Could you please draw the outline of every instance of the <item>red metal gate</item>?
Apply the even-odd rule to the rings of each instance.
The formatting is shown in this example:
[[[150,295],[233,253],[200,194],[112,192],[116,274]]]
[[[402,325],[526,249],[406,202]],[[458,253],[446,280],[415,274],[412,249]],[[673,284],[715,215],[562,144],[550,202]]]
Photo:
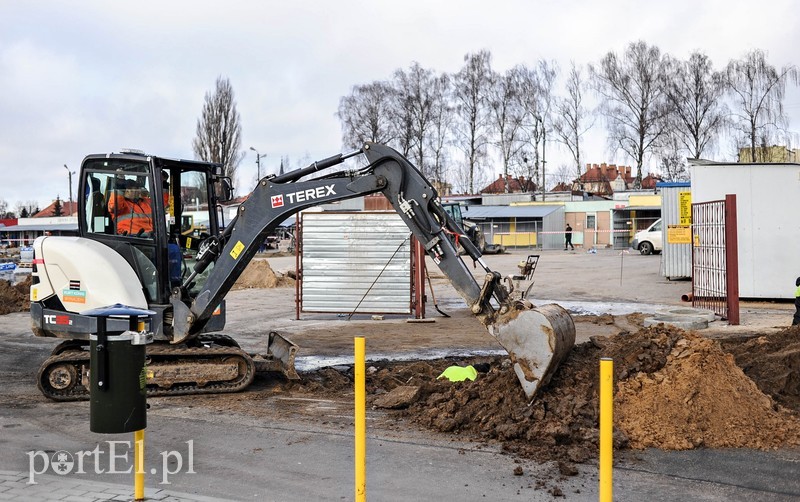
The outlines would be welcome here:
[[[726,196],[725,200],[692,204],[692,286],[693,298],[692,303],[694,307],[711,310],[733,325],[739,325],[738,251],[738,244],[736,209],[736,194]]]

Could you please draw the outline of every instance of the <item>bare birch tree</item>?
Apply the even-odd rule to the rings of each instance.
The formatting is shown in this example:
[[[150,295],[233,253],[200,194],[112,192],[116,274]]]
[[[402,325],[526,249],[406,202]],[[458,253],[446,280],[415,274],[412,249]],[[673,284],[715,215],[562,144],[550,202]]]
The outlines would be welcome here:
[[[342,125],[342,140],[345,147],[354,149],[359,148],[367,141],[385,144],[391,144],[395,138],[394,128],[392,122],[392,87],[386,82],[377,81],[366,85],[353,87],[351,94],[340,99],[337,115]]]
[[[663,85],[664,65],[660,50],[654,46],[650,46],[643,41],[637,41],[629,44],[621,57],[612,51],[606,54],[597,65],[589,65],[592,84],[600,100],[599,112],[605,117],[607,125],[609,145],[612,149],[622,151],[635,161],[637,170],[634,187],[641,188],[642,170],[645,158],[649,155],[666,129],[665,119],[668,111]]]
[[[455,76],[454,96],[456,104],[456,113],[457,119],[455,145],[465,154],[465,170],[468,181],[466,187],[470,193],[475,193],[475,183],[478,171],[483,169],[487,153],[487,148],[489,133],[489,127],[487,106],[488,94],[491,83],[491,55],[489,51],[483,50],[475,54],[469,54],[464,57],[465,64]]]
[[[583,164],[581,156],[581,138],[593,125],[593,121],[589,121],[590,113],[583,105],[583,97],[586,87],[586,83],[583,79],[581,67],[572,62],[565,86],[567,96],[555,99],[555,118],[552,125],[558,141],[568,149],[574,161],[573,168],[574,177],[580,177],[583,173]]]
[[[430,175],[432,171],[427,158],[431,152],[426,151],[428,144],[426,140],[430,133],[433,126],[435,102],[438,97],[435,88],[437,77],[433,70],[424,69],[415,61],[407,71],[397,70],[394,76],[396,115],[402,128],[400,136],[401,149],[426,176]]]
[[[216,81],[214,93],[206,93],[205,100],[201,116],[197,121],[196,136],[192,144],[194,153],[197,158],[204,161],[223,164],[223,173],[235,181],[239,165],[246,152],[240,151],[241,141],[241,123],[239,114],[237,110],[233,89],[228,79],[219,76]]]
[[[505,183],[505,191],[509,192],[508,177],[513,167],[520,165],[521,159],[521,153],[525,146],[523,125],[524,115],[524,109],[521,104],[521,97],[519,93],[519,87],[516,83],[516,69],[512,69],[504,74],[493,73],[489,96],[489,111],[493,134],[494,144],[500,152]]]
[[[430,154],[430,167],[433,180],[440,182],[447,182],[446,174],[449,167],[448,146],[452,141],[453,109],[449,101],[451,89],[451,78],[446,74],[442,74],[434,80],[432,91],[434,97],[431,112],[431,126],[427,135],[426,140]]]
[[[682,143],[685,137],[678,133],[679,127],[677,124],[673,127],[669,127],[668,131],[660,137],[658,144],[654,149],[655,155],[658,161],[658,166],[662,181],[688,181],[690,177],[686,156],[682,153],[686,151],[686,146]]]
[[[665,141],[666,145],[672,144],[678,146],[692,158],[702,158],[716,143],[720,134],[726,125],[727,110],[723,100],[725,92],[723,73],[713,71],[712,61],[704,54],[695,51],[686,62],[665,55],[664,88],[670,111],[671,133],[675,136]]]
[[[756,49],[746,54],[741,60],[732,60],[728,64],[724,73],[728,91],[734,102],[732,129],[741,137],[737,142],[749,148],[749,157],[741,160],[755,162],[757,158],[757,147],[770,145],[779,133],[785,132],[787,121],[783,106],[783,102],[787,80],[797,84],[799,76],[797,66],[791,65],[778,70],[768,63],[764,51]]]
[[[9,205],[7,201],[3,199],[0,199],[0,218],[13,218],[14,216],[13,212],[9,211]]]
[[[557,64],[540,59],[535,68],[529,68],[524,65],[517,66],[516,73],[519,89],[521,105],[524,111],[524,128],[527,145],[522,153],[523,161],[528,167],[528,176],[532,179],[536,180],[544,192],[546,188],[545,178],[546,148],[547,134],[551,127],[551,109],[553,101],[553,87],[558,71]]]

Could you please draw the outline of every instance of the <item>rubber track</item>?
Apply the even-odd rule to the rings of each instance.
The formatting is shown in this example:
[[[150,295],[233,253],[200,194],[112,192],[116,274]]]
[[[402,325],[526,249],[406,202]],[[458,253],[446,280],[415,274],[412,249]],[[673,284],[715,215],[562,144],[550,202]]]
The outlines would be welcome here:
[[[220,360],[231,357],[237,357],[244,361],[246,372],[236,380],[227,382],[209,383],[202,387],[192,384],[184,384],[174,385],[168,389],[155,386],[147,386],[147,397],[199,394],[230,393],[238,392],[249,386],[255,375],[255,366],[251,358],[247,353],[236,347],[210,347],[188,348],[184,346],[172,346],[164,344],[158,344],[147,347],[146,355],[151,361],[149,367],[157,366],[159,361],[153,359],[171,363],[181,359],[188,359],[194,362]],[[58,401],[89,400],[89,389],[79,384],[66,391],[58,391],[43,383],[46,379],[46,370],[54,364],[69,363],[75,367],[76,373],[80,376],[80,366],[90,364],[89,350],[70,350],[49,357],[41,366],[37,376],[37,384],[40,390],[46,397]]]

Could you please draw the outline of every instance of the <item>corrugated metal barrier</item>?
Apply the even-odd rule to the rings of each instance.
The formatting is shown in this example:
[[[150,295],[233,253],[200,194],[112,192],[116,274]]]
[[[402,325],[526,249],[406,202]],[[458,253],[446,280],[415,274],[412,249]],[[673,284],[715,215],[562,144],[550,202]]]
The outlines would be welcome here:
[[[396,213],[367,212],[347,213],[324,212],[320,213],[303,213],[301,218],[301,259],[300,263],[301,283],[300,287],[301,311],[321,313],[411,314],[411,246],[409,229]]]

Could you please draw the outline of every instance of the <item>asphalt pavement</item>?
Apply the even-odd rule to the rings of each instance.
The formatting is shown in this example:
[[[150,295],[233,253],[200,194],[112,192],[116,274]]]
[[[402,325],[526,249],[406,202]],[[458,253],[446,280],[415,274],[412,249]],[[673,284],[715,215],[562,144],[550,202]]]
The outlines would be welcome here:
[[[350,500],[354,495],[353,442],[352,431],[230,417],[206,417],[166,416],[157,411],[150,414],[146,439],[147,500],[248,500],[303,501]],[[367,444],[367,499],[395,501],[422,500],[551,500],[558,494],[569,500],[598,500],[597,467],[580,464],[578,476],[562,477],[555,465],[518,461],[493,447],[414,434],[369,434]],[[0,471],[0,500],[131,500],[133,491],[132,473],[112,474],[132,468],[123,456],[126,443],[133,439],[120,434],[103,436],[42,427],[50,418],[33,419],[22,417],[0,422],[6,431],[18,424],[12,438],[3,438],[5,454]],[[799,451],[708,450],[702,449],[683,452],[644,451],[617,462],[614,472],[614,499],[621,501],[749,500],[796,500],[800,498]],[[79,452],[100,447],[100,467],[87,459],[82,473],[57,474],[36,459],[32,466],[28,451],[68,452],[76,459]],[[86,405],[68,405],[69,415],[80,416]],[[117,442],[112,460],[109,441]],[[192,457],[190,462],[188,442],[192,441]]]

